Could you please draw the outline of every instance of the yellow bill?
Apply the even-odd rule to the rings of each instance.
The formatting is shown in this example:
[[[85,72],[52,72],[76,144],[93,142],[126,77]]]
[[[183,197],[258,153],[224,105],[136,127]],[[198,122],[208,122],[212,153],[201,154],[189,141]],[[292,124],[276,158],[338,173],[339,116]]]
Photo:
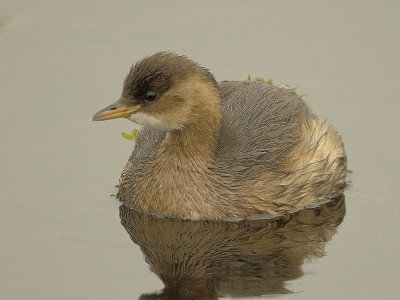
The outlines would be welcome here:
[[[92,117],[89,121],[100,121],[113,119],[118,118],[126,118],[130,117],[132,113],[138,110],[141,106],[140,104],[138,105],[130,105],[120,100],[118,100],[118,101],[103,109],[98,112],[94,115]]]

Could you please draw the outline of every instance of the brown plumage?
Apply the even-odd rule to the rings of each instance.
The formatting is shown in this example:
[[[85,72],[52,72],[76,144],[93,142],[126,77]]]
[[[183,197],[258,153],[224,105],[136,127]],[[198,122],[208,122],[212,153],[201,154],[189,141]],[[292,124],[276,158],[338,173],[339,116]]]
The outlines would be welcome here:
[[[121,223],[129,234],[133,242],[139,245],[151,270],[159,276],[165,287],[161,294],[144,295],[139,299],[216,299],[228,296],[238,298],[291,292],[285,287],[287,282],[304,276],[302,265],[307,260],[323,256],[325,252],[325,245],[332,237],[345,215],[344,195],[341,195],[333,200],[308,208],[276,217],[231,222],[215,221],[189,221],[172,218],[161,218],[140,213],[125,206],[120,206]]]
[[[208,71],[185,57],[166,52],[161,52],[140,61],[131,69],[125,81],[121,99],[98,113],[92,119],[99,120],[124,117],[143,125],[135,148],[121,176],[118,198],[126,204],[146,213],[159,214],[190,219],[215,219],[231,217],[242,217],[266,213],[275,214],[295,208],[301,208],[324,199],[335,197],[344,190],[346,170],[346,157],[340,136],[331,126],[319,120],[310,111],[302,99],[295,92],[274,86],[267,82],[229,81],[218,83]]]

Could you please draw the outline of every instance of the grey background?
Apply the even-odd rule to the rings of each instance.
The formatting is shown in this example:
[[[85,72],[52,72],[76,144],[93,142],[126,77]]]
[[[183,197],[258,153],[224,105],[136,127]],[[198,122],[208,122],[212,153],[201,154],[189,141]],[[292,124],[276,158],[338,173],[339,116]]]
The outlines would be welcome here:
[[[145,56],[161,50],[171,50],[185,55],[210,69],[218,79],[246,79],[248,74],[270,78],[297,87],[314,112],[334,125],[342,135],[349,158],[352,186],[346,193],[347,216],[327,249],[327,256],[304,266],[305,276],[288,284],[288,288],[300,292],[280,298],[314,299],[396,299],[400,293],[400,246],[399,161],[400,5],[397,1],[176,1],[19,1],[2,0],[0,4],[0,118],[1,122],[0,173],[1,196],[0,227],[0,299],[136,299],[140,294],[162,288],[162,282],[149,271],[140,251],[131,241],[119,222],[118,202],[108,195],[116,192],[114,186],[134,144],[120,136],[121,131],[130,132],[136,125],[125,120],[92,123],[88,122],[90,115],[119,98],[123,80],[131,64]]]

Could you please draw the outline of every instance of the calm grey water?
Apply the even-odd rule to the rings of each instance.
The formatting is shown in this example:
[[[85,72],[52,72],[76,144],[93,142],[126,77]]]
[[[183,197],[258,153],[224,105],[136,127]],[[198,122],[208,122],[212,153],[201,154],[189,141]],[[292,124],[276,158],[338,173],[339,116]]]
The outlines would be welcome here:
[[[346,215],[343,222],[333,222],[337,234],[329,233],[323,247],[326,255],[295,267],[301,276],[288,277],[283,288],[295,293],[278,295],[282,299],[398,299],[400,292],[400,234],[399,167],[400,6],[398,1],[220,1],[205,1],[196,4],[185,1],[171,1],[153,4],[142,1],[4,1],[0,2],[0,96],[1,144],[0,281],[0,299],[138,299],[141,295],[155,293],[163,288],[162,282],[149,268],[139,247],[131,241],[133,232],[126,231],[131,221],[124,219],[120,205],[111,195],[115,193],[119,175],[135,144],[121,137],[120,132],[129,132],[136,126],[126,120],[91,123],[87,120],[93,113],[119,98],[124,77],[132,63],[146,55],[162,50],[171,50],[186,55],[212,70],[218,80],[247,78],[248,74],[270,78],[297,87],[315,113],[331,122],[342,134],[348,156],[352,185],[346,192]],[[247,299],[254,294],[236,291],[228,277],[221,276],[219,294],[233,294]],[[271,284],[268,279],[258,294],[267,299]],[[240,282],[247,283],[251,275],[242,274]]]

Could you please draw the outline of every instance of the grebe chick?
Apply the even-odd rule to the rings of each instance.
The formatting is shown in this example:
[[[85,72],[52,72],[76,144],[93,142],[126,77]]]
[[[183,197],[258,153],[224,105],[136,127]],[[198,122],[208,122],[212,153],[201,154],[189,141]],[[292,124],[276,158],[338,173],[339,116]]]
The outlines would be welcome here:
[[[123,117],[143,126],[134,149],[120,177],[120,185],[117,197],[127,205],[145,213],[158,214],[193,220],[251,216],[257,214],[275,214],[294,209],[299,209],[326,199],[335,197],[343,191],[345,185],[346,167],[346,157],[340,136],[333,128],[312,114],[302,99],[293,91],[277,87],[267,82],[235,81],[225,81],[217,83],[211,73],[186,57],[167,52],[159,52],[136,63],[130,70],[125,80],[121,98],[116,102],[95,114],[91,120],[105,120]]]

